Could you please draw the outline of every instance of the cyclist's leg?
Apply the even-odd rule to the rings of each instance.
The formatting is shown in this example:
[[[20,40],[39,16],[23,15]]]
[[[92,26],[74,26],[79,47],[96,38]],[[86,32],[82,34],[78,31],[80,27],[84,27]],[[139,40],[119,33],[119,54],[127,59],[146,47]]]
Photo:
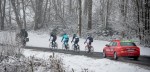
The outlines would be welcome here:
[[[77,48],[78,42],[78,41],[75,41],[75,45]]]
[[[64,40],[64,44],[65,48],[67,48],[66,45],[66,43],[67,45],[66,40]]]
[[[87,44],[88,50],[88,54],[91,50],[90,47],[91,43],[90,40]]]
[[[91,52],[91,41],[89,41],[89,52]]]
[[[88,53],[89,51],[89,42],[88,41],[86,46],[87,48]]]
[[[68,46],[68,41],[70,40],[66,40],[66,46]]]
[[[53,41],[53,44],[56,45],[56,37]]]
[[[77,46],[76,47],[77,42],[75,40],[74,43],[74,50],[76,50]]]
[[[90,47],[92,42],[90,40],[89,43],[89,47]]]
[[[51,44],[52,42],[52,47],[54,43],[54,40],[53,38]]]
[[[79,50],[79,43],[78,45],[79,40],[77,43],[78,48]]]

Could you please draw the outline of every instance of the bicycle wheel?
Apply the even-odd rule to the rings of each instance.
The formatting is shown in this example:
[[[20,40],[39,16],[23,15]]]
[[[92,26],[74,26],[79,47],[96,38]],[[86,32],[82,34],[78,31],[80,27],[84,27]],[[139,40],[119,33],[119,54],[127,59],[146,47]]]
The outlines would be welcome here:
[[[65,45],[63,43],[62,45],[62,49],[65,49]]]
[[[67,46],[66,50],[69,50],[70,47],[68,43],[67,45],[66,48]]]
[[[49,48],[52,48],[52,43],[50,41],[49,46]]]
[[[55,47],[54,45],[55,49],[58,49],[58,45],[55,41]]]
[[[87,53],[88,49],[88,46],[85,46],[85,50]]]
[[[71,48],[73,51],[75,47],[74,48],[74,43]]]
[[[92,45],[91,48],[91,52],[94,52],[94,49]]]
[[[77,45],[77,51],[80,51],[80,47],[81,46]]]

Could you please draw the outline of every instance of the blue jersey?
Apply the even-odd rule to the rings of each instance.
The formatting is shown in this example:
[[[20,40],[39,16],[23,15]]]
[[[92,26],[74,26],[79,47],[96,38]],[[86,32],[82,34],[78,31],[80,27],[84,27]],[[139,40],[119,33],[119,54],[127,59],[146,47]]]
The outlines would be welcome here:
[[[62,41],[64,41],[69,40],[69,36],[67,35],[63,35]]]

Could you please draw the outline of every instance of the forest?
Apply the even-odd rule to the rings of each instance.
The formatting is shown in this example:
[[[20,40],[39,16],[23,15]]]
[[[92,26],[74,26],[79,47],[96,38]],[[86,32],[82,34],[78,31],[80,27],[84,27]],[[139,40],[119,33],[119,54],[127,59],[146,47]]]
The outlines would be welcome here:
[[[129,38],[127,39],[137,38],[139,39],[141,44],[147,47],[150,47],[150,0],[0,0],[0,31],[13,30],[18,30],[25,29],[29,31],[32,30],[38,31],[39,30],[43,30],[50,31],[54,28],[55,28],[59,29],[62,33],[62,31],[66,32],[71,35],[73,33],[79,33],[80,37],[84,37],[89,33],[93,35],[95,39],[103,39],[103,37],[107,37],[112,36],[116,34],[118,34],[122,36],[122,38]]]

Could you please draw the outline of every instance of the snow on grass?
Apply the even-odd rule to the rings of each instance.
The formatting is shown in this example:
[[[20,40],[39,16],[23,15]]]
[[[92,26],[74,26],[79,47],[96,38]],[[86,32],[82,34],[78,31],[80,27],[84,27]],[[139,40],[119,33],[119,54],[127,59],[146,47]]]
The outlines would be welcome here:
[[[83,56],[74,55],[59,53],[55,53],[55,55],[61,57],[63,60],[63,65],[66,69],[66,72],[71,72],[72,70],[72,69],[76,72],[81,72],[86,70],[87,68],[88,70],[88,72],[149,72],[149,70],[148,69],[140,68],[140,67],[133,64],[126,63],[113,61],[108,59],[94,59]],[[41,52],[29,50],[24,50],[24,53],[23,53],[26,57],[33,56],[40,58],[47,59],[48,59],[51,54],[52,56],[52,53],[46,52]]]
[[[39,34],[31,32],[29,32],[29,38],[30,40],[27,44],[27,46],[29,46],[41,47],[50,48],[48,47],[49,45],[49,40],[50,36],[49,38],[49,33],[45,34],[47,33]],[[93,40],[95,41],[92,43],[93,48],[94,46],[94,51],[97,52],[102,52],[104,47],[106,47],[104,46],[110,42],[106,41],[98,40]],[[146,47],[139,46],[141,51],[141,55],[150,56],[150,48],[146,48]],[[84,44],[85,39],[80,38],[79,44],[80,46],[80,50],[85,51],[85,45],[87,44]],[[62,49],[62,42],[61,41],[62,37],[57,37],[57,41],[56,41],[58,44],[58,48],[61,49]],[[70,47],[71,47],[73,43],[71,43],[72,37],[70,37],[69,43]]]
[[[10,31],[9,32],[7,31],[0,31],[0,43],[3,44],[7,44],[14,45],[16,43],[15,40],[15,33]]]

